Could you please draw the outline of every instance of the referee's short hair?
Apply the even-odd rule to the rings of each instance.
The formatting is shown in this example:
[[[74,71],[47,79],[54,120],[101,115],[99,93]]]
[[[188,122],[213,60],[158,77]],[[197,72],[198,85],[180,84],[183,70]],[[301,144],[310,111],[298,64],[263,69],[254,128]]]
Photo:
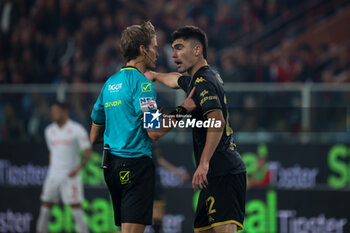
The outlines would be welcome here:
[[[172,41],[173,43],[176,39],[180,39],[181,38],[185,40],[192,39],[194,39],[200,42],[202,46],[203,53],[203,57],[206,59],[207,58],[207,54],[208,40],[205,32],[199,28],[195,26],[185,26],[176,30],[172,33]]]
[[[152,39],[152,38],[156,36],[155,28],[154,27],[150,21],[146,21],[141,25],[133,25],[128,27],[122,32],[121,43],[120,45],[123,58],[128,62],[129,61],[136,58],[140,55],[139,48],[142,44],[143,45],[148,49]]]

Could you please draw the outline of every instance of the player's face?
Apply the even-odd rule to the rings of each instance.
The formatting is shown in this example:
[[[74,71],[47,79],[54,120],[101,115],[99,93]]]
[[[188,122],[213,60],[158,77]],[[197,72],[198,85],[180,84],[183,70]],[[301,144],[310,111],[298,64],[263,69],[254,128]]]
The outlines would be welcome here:
[[[51,108],[51,120],[54,122],[59,123],[63,121],[65,117],[65,110],[61,109],[59,106],[55,105],[54,104]]]
[[[156,37],[153,37],[149,46],[148,45],[148,50],[145,51],[145,60],[146,66],[147,68],[152,70],[156,68],[156,64],[157,58],[159,55],[157,51],[158,46]]]
[[[195,50],[190,41],[188,39],[187,41],[182,39],[183,38],[179,38],[174,41],[172,45],[173,49],[173,54],[172,56],[175,63],[179,72],[182,73],[189,71],[195,64],[196,62]]]

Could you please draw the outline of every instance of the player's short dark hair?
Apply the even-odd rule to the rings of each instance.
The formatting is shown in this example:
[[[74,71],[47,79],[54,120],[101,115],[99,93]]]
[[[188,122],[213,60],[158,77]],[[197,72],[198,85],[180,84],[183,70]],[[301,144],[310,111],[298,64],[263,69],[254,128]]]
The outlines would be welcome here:
[[[52,106],[56,105],[57,106],[63,110],[68,111],[69,111],[69,106],[67,102],[55,100],[54,102],[53,100]]]
[[[172,41],[173,43],[176,39],[180,39],[181,38],[185,40],[189,39],[193,39],[197,40],[201,43],[203,50],[203,56],[206,60],[207,56],[207,50],[208,42],[207,37],[205,32],[199,28],[195,26],[187,26],[180,28],[173,32],[172,35]]]
[[[133,25],[126,28],[122,33],[121,41],[121,45],[120,45],[123,58],[128,62],[129,61],[136,58],[140,55],[139,50],[139,46],[144,45],[148,49],[152,39],[152,38],[156,36],[155,29],[151,22],[150,21],[146,21],[141,25]]]

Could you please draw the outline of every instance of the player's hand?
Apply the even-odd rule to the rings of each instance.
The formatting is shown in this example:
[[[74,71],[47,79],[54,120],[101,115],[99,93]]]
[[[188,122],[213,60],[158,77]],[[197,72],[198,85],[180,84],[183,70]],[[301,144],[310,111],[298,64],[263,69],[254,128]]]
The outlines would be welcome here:
[[[71,178],[75,176],[79,173],[80,167],[78,167],[74,169],[67,175]]]
[[[192,112],[196,107],[196,105],[193,99],[192,98],[193,95],[195,91],[195,87],[193,87],[193,88],[188,96],[181,105],[183,107],[188,111],[186,112]]]
[[[148,71],[144,73],[144,76],[148,78],[149,80],[153,82],[156,81],[156,72],[152,71]]]
[[[178,169],[176,172],[176,175],[181,179],[184,181],[185,181],[189,180],[190,176],[188,172],[181,170]]]
[[[207,175],[209,168],[209,163],[200,163],[194,174],[192,182],[192,186],[194,190],[195,191],[199,189],[200,190],[207,187],[208,184]]]

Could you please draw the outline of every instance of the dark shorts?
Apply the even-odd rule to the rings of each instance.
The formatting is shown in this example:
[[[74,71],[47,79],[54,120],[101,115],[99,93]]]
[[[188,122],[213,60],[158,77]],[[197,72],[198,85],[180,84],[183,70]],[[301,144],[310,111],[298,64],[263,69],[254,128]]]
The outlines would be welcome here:
[[[200,194],[194,223],[194,231],[202,231],[210,229],[217,226],[233,223],[237,225],[237,230],[243,229],[243,225],[245,210],[246,182],[246,173],[232,174],[228,174],[224,176],[211,177],[207,179],[209,184],[206,189],[203,189]]]
[[[115,224],[117,226],[121,226],[121,223],[134,223],[146,225],[151,225],[152,221],[153,203],[155,175],[154,166],[152,159],[148,157],[134,158],[123,158],[112,155],[108,155],[107,160],[108,168],[104,169],[104,174],[105,180],[112,198],[114,212]]]

